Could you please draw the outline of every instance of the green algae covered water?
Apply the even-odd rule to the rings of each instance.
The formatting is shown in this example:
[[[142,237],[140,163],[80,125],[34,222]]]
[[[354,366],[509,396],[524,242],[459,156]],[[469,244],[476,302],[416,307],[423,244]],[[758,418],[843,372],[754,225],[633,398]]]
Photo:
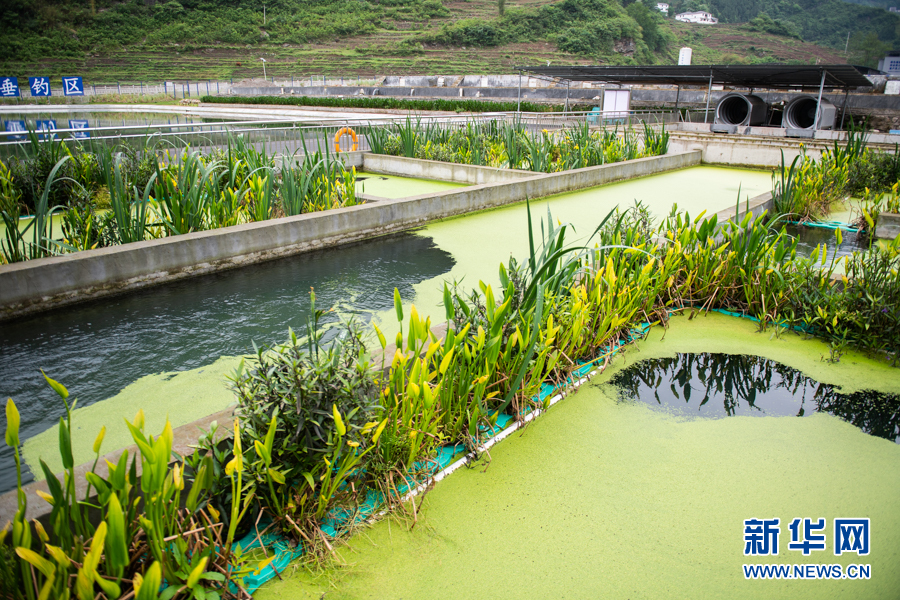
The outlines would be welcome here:
[[[466,184],[433,180],[402,177],[364,172],[360,172],[357,176],[357,192],[373,196],[392,199],[410,197],[464,187]]]
[[[628,598],[840,598],[893,599],[900,588],[900,515],[895,507],[900,488],[900,447],[891,441],[867,434],[840,418],[822,412],[802,419],[792,416],[690,418],[654,409],[642,402],[619,402],[618,388],[609,382],[619,373],[643,360],[675,357],[681,352],[751,353],[784,364],[808,377],[848,392],[873,387],[892,394],[900,391],[898,370],[851,352],[835,365],[820,361],[828,346],[790,334],[777,339],[757,332],[755,323],[714,313],[703,318],[674,317],[668,332],[656,327],[647,339],[615,360],[605,371],[528,426],[491,449],[490,463],[460,470],[438,484],[425,498],[414,529],[399,521],[385,520],[355,536],[339,551],[345,566],[328,568],[317,577],[302,571],[260,588],[254,598],[404,599],[483,598],[489,599]],[[746,580],[742,568],[746,564],[871,564],[870,580]],[[831,528],[834,518],[870,518],[872,551],[868,556],[834,555]],[[744,519],[780,518],[782,547],[777,557],[744,556]],[[826,551],[790,552],[788,524],[797,516],[827,521]]]
[[[4,364],[0,397],[14,397],[22,413],[25,464],[35,467],[42,456],[53,469],[59,470],[56,424],[63,408],[40,377],[39,368],[69,387],[81,407],[75,414],[75,463],[92,460],[91,444],[100,428],[106,424],[105,453],[132,443],[122,419],[131,419],[139,407],[145,411],[149,430],[160,429],[168,415],[174,428],[228,407],[233,401],[224,380],[254,343],[262,345],[285,340],[288,326],[302,332],[307,313],[309,287],[315,287],[321,307],[336,305],[343,315],[377,319],[391,339],[398,329],[391,309],[393,287],[398,287],[407,306],[414,301],[422,314],[432,314],[436,323],[444,313],[440,293],[445,279],[473,287],[481,280],[495,284],[499,263],[527,253],[527,213],[524,203],[431,224],[416,233],[286,259],[173,284],[0,325],[0,364]],[[549,206],[555,218],[571,223],[576,231],[572,239],[587,236],[611,209],[643,201],[658,218],[670,213],[674,204],[695,216],[733,206],[739,190],[743,199],[767,191],[772,183],[767,172],[709,167],[696,167],[533,201],[532,218],[538,231]],[[400,178],[365,180],[367,194],[406,196],[422,192],[418,185],[454,187],[443,182],[415,183],[407,189]],[[6,446],[0,447],[0,491],[13,488],[12,455]],[[369,192],[376,180],[385,189]]]
[[[531,202],[532,223],[536,236],[540,236],[541,220],[546,220],[548,208],[557,222],[570,224],[574,230],[567,237],[567,243],[584,242],[608,213],[618,207],[624,210],[638,201],[645,205],[656,219],[664,218],[676,207],[695,218],[704,212],[709,215],[721,210],[734,207],[739,193],[742,201],[771,190],[770,172],[728,168],[700,166],[539,199]],[[420,231],[455,258],[454,267],[444,276],[414,284],[414,296],[403,297],[408,305],[414,301],[421,314],[439,317],[444,314],[442,303],[442,286],[444,281],[458,281],[473,289],[480,279],[497,288],[499,263],[506,264],[511,256],[521,260],[528,255],[528,217],[525,202],[496,209],[432,223]],[[390,310],[376,315],[378,322],[390,339],[397,333],[397,324]]]

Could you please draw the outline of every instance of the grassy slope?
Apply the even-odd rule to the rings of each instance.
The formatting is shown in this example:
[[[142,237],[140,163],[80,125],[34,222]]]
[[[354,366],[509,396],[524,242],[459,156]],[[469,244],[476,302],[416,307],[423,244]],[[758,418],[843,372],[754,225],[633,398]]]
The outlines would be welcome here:
[[[260,57],[267,59],[267,74],[281,77],[317,75],[342,76],[399,74],[460,74],[486,72],[495,73],[512,72],[513,65],[534,64],[593,64],[593,60],[559,51],[551,40],[510,44],[489,48],[459,48],[437,47],[418,48],[415,53],[404,56],[398,41],[432,31],[456,20],[470,18],[485,20],[497,17],[496,0],[450,0],[443,3],[452,16],[416,22],[385,18],[375,32],[306,44],[236,44],[155,46],[140,44],[74,58],[51,58],[23,61],[8,56],[0,60],[0,73],[21,76],[40,74],[52,75],[79,74],[91,82],[183,80],[188,79],[241,79],[262,76]],[[750,31],[738,24],[710,26],[680,24],[669,19],[664,26],[671,30],[673,40],[667,51],[657,54],[657,62],[674,64],[680,46],[687,45],[694,49],[694,63],[729,63],[757,61],[824,62],[845,62],[839,52],[798,40]],[[548,3],[544,0],[519,0],[507,4],[507,8],[533,8]]]

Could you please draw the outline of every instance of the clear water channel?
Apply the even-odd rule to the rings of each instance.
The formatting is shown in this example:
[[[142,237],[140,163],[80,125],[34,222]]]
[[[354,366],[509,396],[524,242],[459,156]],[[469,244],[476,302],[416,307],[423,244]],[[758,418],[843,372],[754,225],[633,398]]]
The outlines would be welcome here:
[[[442,315],[440,290],[445,279],[473,287],[480,280],[496,285],[498,264],[511,256],[523,257],[527,247],[526,207],[522,204],[434,223],[418,231],[188,280],[0,324],[0,397],[13,397],[20,408],[26,465],[36,467],[40,456],[58,470],[55,425],[64,408],[43,381],[39,369],[67,386],[80,403],[74,419],[76,464],[92,458],[90,447],[101,426],[107,426],[104,453],[131,444],[123,419],[131,419],[139,407],[145,411],[150,430],[161,428],[167,416],[175,428],[223,409],[233,402],[224,378],[253,347],[286,340],[288,326],[302,333],[309,307],[308,290],[315,287],[319,307],[336,306],[336,314],[380,322],[390,338],[397,329],[390,310],[393,288],[398,286],[406,304],[415,302],[421,314]],[[537,229],[549,206],[554,218],[573,224],[578,236],[586,236],[611,209],[641,200],[659,217],[668,214],[674,204],[695,216],[733,206],[739,189],[750,197],[769,190],[769,173],[708,167],[697,167],[533,201],[532,216]],[[388,178],[366,182],[366,192],[381,196],[406,195],[423,184]],[[0,452],[0,491],[14,486],[11,452],[4,446]],[[379,193],[372,189],[376,183],[384,188]]]

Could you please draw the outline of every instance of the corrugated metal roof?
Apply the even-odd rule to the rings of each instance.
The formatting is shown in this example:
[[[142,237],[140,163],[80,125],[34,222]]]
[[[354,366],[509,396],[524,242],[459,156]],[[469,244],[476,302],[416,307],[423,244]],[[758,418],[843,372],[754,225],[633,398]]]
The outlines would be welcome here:
[[[767,64],[763,65],[676,65],[618,66],[552,66],[516,67],[517,70],[537,75],[572,81],[604,82],[618,84],[646,84],[707,85],[712,74],[712,83],[739,87],[787,89],[794,88],[819,88],[824,72],[826,88],[851,88],[872,86],[871,82],[862,75],[870,69],[851,65],[801,65]]]

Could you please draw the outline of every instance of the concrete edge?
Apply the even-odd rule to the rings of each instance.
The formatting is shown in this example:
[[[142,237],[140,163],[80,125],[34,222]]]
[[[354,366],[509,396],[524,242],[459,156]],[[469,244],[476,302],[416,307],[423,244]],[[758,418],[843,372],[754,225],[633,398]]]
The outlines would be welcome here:
[[[431,179],[476,185],[480,184],[513,181],[525,178],[534,177],[536,173],[529,171],[480,166],[375,154],[368,154],[365,158],[365,172],[378,173],[389,175]]]

